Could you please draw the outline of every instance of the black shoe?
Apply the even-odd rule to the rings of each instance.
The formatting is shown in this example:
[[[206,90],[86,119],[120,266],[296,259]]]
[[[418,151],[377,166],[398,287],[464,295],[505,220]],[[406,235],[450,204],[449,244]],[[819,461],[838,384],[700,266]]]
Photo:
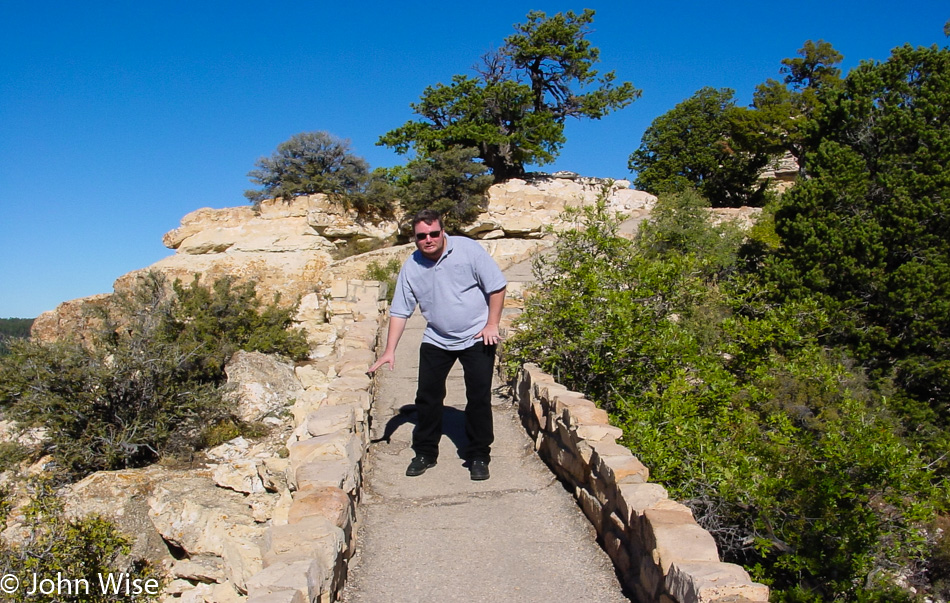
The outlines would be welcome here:
[[[410,463],[406,471],[406,476],[418,476],[423,474],[429,468],[434,467],[437,463],[437,459],[428,457],[421,455],[417,455]]]
[[[471,480],[476,481],[480,481],[489,479],[490,475],[488,464],[485,460],[474,460],[470,462],[469,468]]]

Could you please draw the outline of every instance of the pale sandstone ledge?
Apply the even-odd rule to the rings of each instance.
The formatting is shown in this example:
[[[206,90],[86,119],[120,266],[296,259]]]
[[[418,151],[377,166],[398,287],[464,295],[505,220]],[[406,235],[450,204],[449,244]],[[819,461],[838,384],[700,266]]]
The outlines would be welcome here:
[[[336,261],[330,253],[339,245],[353,241],[393,241],[401,226],[398,219],[368,221],[358,219],[354,211],[346,211],[329,202],[324,194],[297,197],[291,202],[264,200],[257,211],[249,206],[218,209],[201,208],[184,216],[179,227],[164,235],[163,242],[176,252],[148,267],[120,276],[113,284],[114,292],[128,292],[138,279],[150,271],[161,272],[172,283],[176,278],[189,285],[197,274],[201,283],[207,285],[226,275],[238,283],[253,282],[261,299],[269,302],[278,294],[283,304],[292,304],[314,292],[323,298],[334,282],[365,278],[366,268],[373,260],[385,265],[390,258],[402,262],[414,248],[410,243]],[[548,225],[557,232],[570,225],[560,218],[566,207],[591,204],[605,190],[610,208],[635,218],[647,215],[655,202],[654,196],[629,189],[629,181],[536,176],[529,180],[514,179],[489,188],[485,210],[466,231],[467,235],[480,240],[503,268],[527,257],[551,241],[545,239]],[[87,338],[97,325],[91,310],[109,306],[110,293],[69,301],[35,319],[32,334],[39,341],[51,341],[68,336]]]

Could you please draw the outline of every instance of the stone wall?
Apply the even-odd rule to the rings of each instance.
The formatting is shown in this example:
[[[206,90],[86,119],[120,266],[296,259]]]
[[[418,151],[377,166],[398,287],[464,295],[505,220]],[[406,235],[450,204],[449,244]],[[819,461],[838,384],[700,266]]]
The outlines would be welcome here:
[[[296,366],[296,372],[305,390],[292,407],[296,428],[287,443],[287,456],[284,460],[290,495],[286,512],[273,516],[261,542],[262,569],[247,580],[247,603],[298,603],[337,600],[345,582],[347,563],[355,548],[359,505],[362,489],[362,464],[369,440],[369,415],[374,383],[365,371],[375,358],[376,344],[386,291],[375,281],[334,282],[324,317],[311,302],[300,309],[314,323],[307,328],[319,333],[325,323],[336,327],[337,340],[315,348],[316,359]],[[321,358],[321,350],[328,355]]]
[[[536,450],[556,475],[572,489],[579,505],[596,530],[601,544],[612,560],[625,587],[642,603],[699,603],[728,602],[767,603],[769,592],[766,586],[752,582],[746,571],[738,565],[721,562],[716,544],[712,536],[697,524],[689,507],[668,498],[667,491],[661,485],[649,482],[649,470],[626,447],[615,442],[623,431],[609,424],[607,413],[581,394],[569,390],[533,364],[525,364],[516,376],[514,390],[523,424],[534,442]]]
[[[133,539],[130,557],[147,559],[169,578],[162,601],[181,603],[226,603],[329,602],[337,599],[344,585],[347,563],[354,549],[362,490],[362,465],[369,438],[369,413],[374,384],[364,371],[373,362],[386,291],[377,281],[334,282],[327,291],[306,295],[295,318],[307,330],[311,345],[310,360],[294,364],[269,355],[240,352],[228,363],[228,401],[241,419],[271,424],[271,434],[253,442],[240,437],[207,451],[198,462],[187,466],[152,465],[148,468],[96,473],[69,487],[65,493],[66,509],[71,518],[93,514],[108,518]]]

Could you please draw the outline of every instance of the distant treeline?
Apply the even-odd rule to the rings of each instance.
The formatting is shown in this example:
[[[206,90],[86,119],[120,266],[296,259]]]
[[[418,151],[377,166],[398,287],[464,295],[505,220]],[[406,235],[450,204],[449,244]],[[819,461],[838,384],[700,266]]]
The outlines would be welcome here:
[[[7,348],[5,343],[8,338],[25,338],[29,337],[31,327],[35,319],[15,318],[4,318],[0,320],[0,354],[4,354]]]
[[[29,336],[31,327],[35,319],[17,318],[4,318],[0,320],[0,336],[7,337],[19,337],[24,338]]]

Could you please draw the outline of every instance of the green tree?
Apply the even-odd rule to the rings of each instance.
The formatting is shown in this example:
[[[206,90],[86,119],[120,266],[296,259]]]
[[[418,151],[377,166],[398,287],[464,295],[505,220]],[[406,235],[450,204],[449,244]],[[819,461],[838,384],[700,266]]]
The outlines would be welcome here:
[[[409,122],[381,137],[379,143],[405,154],[411,147],[423,158],[453,146],[477,148],[479,156],[497,181],[524,174],[525,164],[543,165],[555,159],[565,141],[564,124],[568,117],[597,119],[626,106],[641,94],[629,81],[616,85],[614,72],[599,74],[594,67],[599,60],[599,52],[586,38],[595,13],[587,8],[581,14],[559,13],[550,17],[539,11],[529,12],[526,23],[515,25],[516,33],[508,37],[500,50],[485,56],[478,76],[455,75],[449,85],[440,84],[426,88],[419,102],[411,106],[421,119]],[[586,93],[580,90],[592,86]]]
[[[323,193],[347,208],[351,207],[363,212],[376,211],[387,214],[391,209],[387,196],[388,190],[381,188],[365,160],[351,152],[348,140],[343,140],[323,131],[301,133],[280,144],[272,156],[259,159],[254,170],[248,173],[248,177],[262,188],[255,190],[247,190],[244,195],[255,205],[268,198],[281,198],[287,202],[298,196]]]
[[[848,343],[878,377],[892,376],[911,397],[925,404],[907,409],[909,426],[918,431],[928,424],[950,426],[950,237],[950,128],[950,49],[897,47],[885,63],[864,62],[850,73],[841,87],[816,112],[806,134],[805,179],[791,191],[776,216],[776,231],[784,243],[770,271],[780,290],[795,298],[817,294],[833,317],[835,340]]]
[[[693,186],[715,206],[761,205],[764,200],[764,185],[757,185],[758,172],[766,165],[768,154],[761,152],[750,153],[738,150],[733,140],[734,126],[731,116],[734,109],[733,90],[704,87],[666,113],[655,119],[643,135],[640,147],[630,155],[628,167],[638,173],[635,182],[637,187],[655,194],[683,191]]]
[[[837,89],[841,84],[841,72],[838,66],[844,57],[830,43],[820,40],[816,43],[808,39],[798,53],[800,57],[783,59],[780,72],[786,75],[782,82],[770,79],[756,87],[752,108],[738,108],[732,111],[732,118],[735,124],[734,136],[739,147],[748,151],[778,155],[786,152],[790,153],[801,163],[805,151],[804,134],[808,119],[820,105],[822,91]]]
[[[427,157],[420,157],[410,161],[406,167],[405,176],[399,184],[400,204],[409,216],[427,207],[442,213],[444,225],[452,231],[470,222],[483,211],[487,201],[484,193],[493,181],[484,164],[474,161],[478,151],[470,148],[451,147],[444,150],[436,151]]]

